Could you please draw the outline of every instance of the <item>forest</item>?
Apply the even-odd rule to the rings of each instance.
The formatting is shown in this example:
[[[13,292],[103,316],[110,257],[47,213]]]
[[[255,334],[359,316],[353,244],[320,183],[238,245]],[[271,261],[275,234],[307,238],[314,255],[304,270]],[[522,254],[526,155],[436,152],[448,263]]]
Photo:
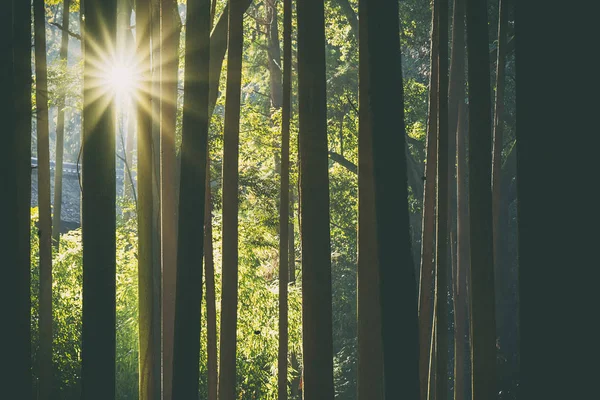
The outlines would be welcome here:
[[[597,167],[591,146],[580,141],[598,131],[585,121],[595,114],[582,91],[593,89],[568,81],[580,73],[569,57],[579,57],[578,65],[592,65],[587,32],[594,24],[551,10],[577,26],[555,32],[551,16],[523,0],[10,0],[3,2],[0,29],[1,210],[5,213],[0,251],[3,359],[0,371],[1,399],[46,400],[237,400],[513,400],[590,398],[585,386],[593,387],[595,367],[576,369],[597,347],[592,320],[597,302],[588,272],[596,260],[592,215]],[[573,56],[548,56],[569,43]]]

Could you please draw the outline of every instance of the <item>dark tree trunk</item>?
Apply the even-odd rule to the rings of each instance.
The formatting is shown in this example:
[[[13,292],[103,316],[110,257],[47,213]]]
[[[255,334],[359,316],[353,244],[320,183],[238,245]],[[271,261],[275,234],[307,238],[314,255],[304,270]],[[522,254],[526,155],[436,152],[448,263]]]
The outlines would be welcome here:
[[[492,179],[493,248],[494,254],[495,281],[497,294],[496,299],[498,350],[499,354],[508,361],[509,356],[507,352],[509,336],[511,329],[505,325],[507,313],[515,313],[516,309],[512,310],[508,309],[513,298],[510,288],[511,280],[507,279],[510,268],[507,256],[507,250],[504,239],[508,236],[508,207],[503,196],[502,155],[504,136],[503,132],[505,80],[505,72],[508,19],[508,0],[499,0],[498,37],[496,72],[496,89],[495,108],[493,126]],[[502,383],[507,376],[503,373],[504,369],[499,362],[498,369],[498,390],[509,393],[511,389]]]
[[[455,383],[454,392],[455,400],[465,400],[467,382],[465,378],[468,348],[466,348],[468,332],[468,300],[467,285],[470,261],[469,249],[470,237],[468,205],[467,166],[467,146],[466,105],[463,101],[459,106],[459,116],[456,130],[457,140],[457,262],[454,280],[454,291],[453,295],[455,326],[455,351],[454,374]]]
[[[438,55],[439,47],[438,38],[439,2],[434,2],[432,9],[431,54],[430,63],[431,67],[429,89],[429,106],[427,126],[426,160],[422,228],[420,276],[419,283],[419,331],[420,353],[419,361],[420,395],[423,400],[428,398],[429,388],[432,383],[429,378],[432,366],[430,362],[431,338],[433,319],[434,251],[434,238],[436,221],[435,216],[437,156],[438,96]]]
[[[396,150],[405,148],[404,106],[399,35],[398,3],[381,0],[361,0],[359,4],[360,10],[360,19],[364,21],[362,34],[366,35],[366,45],[361,46],[361,57],[368,57],[364,68],[360,68],[360,77],[366,77],[370,89],[359,94],[367,97],[369,106],[368,129],[365,133],[370,136],[372,148],[376,233],[376,250],[379,270],[384,374],[384,398],[397,398],[400,390],[406,398],[419,399],[419,336],[418,309],[409,222],[406,153]],[[402,331],[396,330],[398,320],[403,321]]]
[[[359,80],[359,119],[358,180],[359,188],[358,205],[359,209],[358,236],[357,307],[358,341],[358,358],[357,391],[359,400],[383,400],[384,396],[382,332],[381,327],[381,313],[379,289],[380,282],[379,278],[375,214],[373,154],[369,107],[369,98],[365,94],[370,88],[369,75],[362,73]],[[366,51],[368,44],[368,28],[366,18],[361,18],[359,26],[360,34],[358,38],[360,49],[359,67],[360,71],[367,70],[369,61]]]
[[[239,133],[243,39],[243,16],[245,9],[245,0],[232,0],[229,4],[229,22],[227,76],[223,154],[223,191],[222,272],[222,292],[219,389],[219,400],[233,400],[237,397],[236,392],[236,343],[238,279],[238,162],[239,150]]]
[[[178,52],[180,37],[181,22],[177,9],[176,0],[162,0],[161,5],[162,9],[161,90],[161,133],[160,137],[161,167],[161,233],[163,286],[162,291],[163,345],[163,394],[164,400],[172,400],[173,352],[173,339],[176,289],[177,237],[177,199],[176,194],[178,190],[177,173],[176,141],[177,95],[179,61]]]
[[[0,253],[3,259],[3,279],[6,283],[0,293],[2,304],[11,304],[5,310],[4,324],[0,334],[3,343],[9,344],[5,349],[4,358],[11,361],[3,364],[0,375],[0,385],[5,393],[18,393],[21,399],[28,400],[33,399],[31,348],[31,301],[30,284],[31,278],[30,245],[31,161],[31,3],[22,1],[16,2],[9,2],[2,6],[6,22],[0,25],[0,35],[3,39],[0,43],[0,118],[2,122],[2,137],[4,141],[0,158],[0,184],[4,193],[0,198],[0,209],[6,211],[4,230],[9,233],[0,242]]]
[[[468,213],[460,208],[465,204],[464,192],[461,193],[461,204],[458,199],[458,185],[464,181],[464,176],[466,159],[465,153],[466,149],[464,138],[464,122],[461,118],[464,106],[465,88],[465,18],[464,0],[454,0],[453,13],[451,62],[450,64],[448,130],[450,136],[449,145],[450,156],[449,165],[449,193],[451,221],[452,226],[450,230],[456,242],[450,244],[454,250],[452,273],[453,281],[452,287],[454,316],[454,400],[463,400],[465,392],[464,380],[466,319],[466,305],[464,293],[465,275],[464,256],[466,249],[458,247],[465,244],[464,226]],[[461,224],[460,233],[458,225]]]
[[[48,96],[45,29],[46,25],[44,0],[34,0],[34,20],[35,63],[36,85],[36,117],[38,173],[39,241],[39,260],[40,276],[39,299],[39,333],[40,343],[38,360],[39,382],[39,398],[45,400],[50,399],[52,388],[52,249],[52,227],[50,181],[49,136],[48,105]]]
[[[302,261],[303,333],[303,398],[314,400],[334,399],[333,366],[332,313],[331,263],[330,245],[327,134],[326,79],[324,0],[307,0],[297,3],[298,39],[298,88],[299,118],[300,184]]]
[[[138,272],[139,314],[139,399],[155,400],[153,367],[160,359],[160,353],[156,355],[154,345],[154,329],[153,294],[153,228],[152,141],[152,104],[150,58],[151,7],[150,0],[138,0],[136,4],[136,32],[137,56],[140,61],[138,65],[138,72],[140,76],[137,113],[137,154],[138,158],[137,169],[137,181],[138,205],[137,209],[138,225]]]
[[[438,31],[439,45],[438,68],[438,121],[437,200],[436,209],[437,213],[436,252],[436,277],[435,281],[436,311],[436,400],[445,400],[449,399],[448,386],[448,333],[449,329],[448,318],[448,276],[450,266],[448,256],[448,252],[449,214],[449,137],[448,114],[448,0],[433,0],[439,3],[439,24]]]
[[[115,167],[115,111],[109,94],[98,90],[105,85],[101,77],[105,67],[96,62],[110,51],[111,45],[116,39],[116,0],[85,0],[85,41],[83,135],[82,171],[83,283],[82,351],[82,400],[109,400],[115,398],[115,354],[116,334],[115,330],[116,306],[116,246],[115,242],[116,216],[115,200],[116,190]],[[106,38],[99,45],[95,40],[99,37]]]
[[[178,232],[175,324],[174,335],[172,398],[176,400],[183,400],[196,398],[198,394],[202,285],[202,260],[204,236],[204,211],[206,175],[206,159],[209,124],[208,109],[208,89],[210,42],[210,0],[190,0],[187,6],[186,44],[183,123],[182,130],[181,171]]]
[[[53,215],[52,237],[54,246],[58,249],[59,247],[61,220],[62,200],[62,188],[63,166],[65,118],[65,93],[60,94],[57,104],[58,112],[57,116],[56,135],[55,179],[54,190]],[[69,16],[70,0],[63,0],[63,5],[62,26],[66,28],[61,35],[61,45],[59,59],[64,64],[64,68],[67,68],[68,45],[69,39],[68,31],[69,23]]]
[[[288,400],[288,384],[287,379],[288,373],[288,290],[289,268],[289,251],[290,191],[289,177],[290,173],[290,130],[291,108],[292,28],[292,0],[284,0],[284,8],[283,12],[284,20],[284,46],[282,96],[282,129],[281,162],[280,212],[279,235],[279,338],[278,361],[278,400]],[[276,5],[273,10],[274,20],[274,30],[277,26]],[[278,35],[273,35],[277,43],[276,49],[280,48]]]
[[[467,0],[466,7],[468,62],[469,105],[469,197],[471,273],[471,312],[472,386],[474,399],[490,399],[496,397],[496,340],[492,218],[491,173],[492,162],[491,157],[491,96],[486,1]]]
[[[207,149],[206,185],[205,206],[205,228],[204,247],[206,291],[207,325],[207,358],[208,380],[208,400],[217,400],[218,380],[217,348],[216,309],[216,304],[213,247],[212,222],[212,205],[210,180],[210,164],[209,149]]]

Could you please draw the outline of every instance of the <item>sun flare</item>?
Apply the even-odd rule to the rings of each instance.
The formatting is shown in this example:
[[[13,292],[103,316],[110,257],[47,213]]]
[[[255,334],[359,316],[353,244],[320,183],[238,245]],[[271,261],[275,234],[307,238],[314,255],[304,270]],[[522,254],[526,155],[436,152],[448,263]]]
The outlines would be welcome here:
[[[132,68],[128,66],[124,65],[115,65],[110,68],[108,79],[108,83],[111,89],[116,95],[121,96],[131,96],[136,88],[136,81],[134,72]]]

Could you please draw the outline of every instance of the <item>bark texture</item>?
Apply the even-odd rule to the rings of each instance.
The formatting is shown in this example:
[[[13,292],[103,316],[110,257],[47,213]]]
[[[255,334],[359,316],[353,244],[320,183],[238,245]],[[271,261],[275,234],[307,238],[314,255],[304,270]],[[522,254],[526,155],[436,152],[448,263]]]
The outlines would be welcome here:
[[[116,218],[115,198],[116,194],[115,161],[115,111],[109,93],[98,93],[99,88],[105,86],[102,81],[103,67],[94,61],[111,52],[111,45],[116,39],[116,0],[85,0],[84,42],[85,46],[84,67],[84,88],[82,174],[83,282],[82,353],[82,400],[110,400],[115,398],[115,354],[116,334],[115,329],[116,307],[116,246],[115,242]],[[106,38],[98,46],[94,45],[98,37]]]
[[[325,37],[324,4],[323,0],[308,0],[297,3],[298,39],[298,77],[300,184],[302,260],[303,334],[303,398],[314,400],[334,399],[333,366],[331,263],[329,220],[329,201],[328,178],[326,86]]]

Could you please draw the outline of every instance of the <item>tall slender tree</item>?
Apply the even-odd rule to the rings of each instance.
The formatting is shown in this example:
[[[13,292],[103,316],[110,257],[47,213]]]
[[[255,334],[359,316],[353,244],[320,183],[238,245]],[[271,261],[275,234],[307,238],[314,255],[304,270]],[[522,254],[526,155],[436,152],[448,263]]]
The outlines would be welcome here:
[[[435,281],[436,309],[436,400],[447,400],[449,396],[448,389],[448,333],[449,329],[448,318],[448,279],[449,267],[448,258],[449,196],[449,140],[448,117],[448,0],[433,0],[439,3],[439,24],[438,31],[439,45],[438,68],[438,122],[437,189],[437,200],[436,209],[437,213],[436,252],[436,277]]]
[[[137,159],[137,193],[138,241],[138,288],[139,298],[138,302],[139,334],[139,399],[154,399],[156,395],[154,388],[155,384],[153,371],[156,363],[160,362],[160,353],[157,354],[153,345],[155,335],[160,333],[154,331],[153,294],[153,231],[152,144],[152,101],[150,59],[151,55],[150,42],[150,27],[151,5],[149,0],[136,0],[136,35],[138,72],[139,77],[137,98]]]
[[[466,319],[466,311],[467,307],[466,298],[463,294],[466,290],[464,286],[466,282],[465,275],[466,268],[464,261],[465,247],[464,223],[467,213],[463,210],[465,202],[464,192],[461,192],[459,201],[459,184],[463,184],[466,159],[465,155],[464,129],[465,123],[461,119],[461,114],[464,110],[465,86],[465,8],[464,0],[454,0],[453,9],[452,37],[448,102],[448,132],[450,136],[449,145],[450,158],[449,163],[449,197],[450,203],[449,210],[452,215],[450,219],[452,226],[451,230],[456,241],[455,264],[452,269],[452,287],[454,315],[454,400],[463,400],[465,393],[464,387]]]
[[[372,147],[377,253],[379,267],[384,375],[384,398],[397,398],[399,391],[407,398],[419,399],[419,378],[418,315],[416,284],[411,245],[407,197],[408,193],[405,151],[397,151],[405,148],[402,74],[399,36],[398,3],[381,0],[360,0],[359,5],[360,17],[363,21],[367,37],[366,44],[360,47],[360,57],[367,57],[366,67],[360,68],[360,77],[367,75],[370,90],[363,90],[359,95],[368,97],[369,111],[369,129],[365,132],[370,136]],[[401,332],[396,329],[398,319],[405,323]]]
[[[287,400],[288,390],[288,292],[289,270],[289,255],[290,185],[289,181],[290,169],[290,130],[291,108],[292,30],[292,0],[284,0],[283,9],[284,28],[283,33],[284,44],[283,51],[283,79],[282,102],[282,127],[281,162],[280,212],[279,231],[279,334],[278,369],[278,400]]]
[[[325,39],[324,0],[306,0],[297,3],[298,43],[298,92],[299,116],[300,185],[302,259],[303,335],[303,395],[305,399],[334,399],[333,368],[331,261],[330,246],[327,136]]]
[[[58,110],[57,115],[56,131],[55,174],[53,210],[53,215],[52,238],[54,246],[58,249],[59,245],[61,222],[62,200],[62,187],[64,148],[65,114],[66,98],[65,93],[60,93],[57,103]],[[64,67],[67,68],[67,62],[69,37],[68,32],[71,0],[63,0],[62,22],[63,30],[61,34],[61,44],[59,58]]]
[[[103,62],[112,58],[112,50],[116,41],[116,0],[85,0],[84,37],[85,54],[84,59],[84,87],[82,171],[83,285],[82,348],[82,400],[110,400],[115,398],[116,292],[116,223],[115,126],[115,115],[112,94],[105,90],[106,85],[102,77],[107,66]]]
[[[209,148],[207,148],[206,186],[205,205],[205,228],[204,247],[205,269],[207,322],[207,363],[208,375],[207,379],[208,387],[208,400],[217,400],[218,386],[217,343],[216,312],[215,273],[213,250],[212,217],[212,204],[210,170],[210,163]]]
[[[227,65],[227,80],[225,114],[223,164],[223,185],[222,194],[223,198],[222,247],[222,291],[220,345],[219,400],[234,400],[236,396],[236,346],[238,271],[238,179],[239,129],[242,65],[244,0],[232,0],[229,4],[229,27]]]
[[[420,393],[422,400],[426,399],[432,382],[429,382],[430,370],[432,366],[430,362],[431,334],[434,314],[433,307],[434,265],[435,222],[436,175],[437,167],[437,146],[438,102],[437,98],[438,92],[438,58],[439,48],[438,39],[439,2],[433,1],[432,16],[430,59],[429,106],[427,124],[425,179],[424,191],[421,248],[421,257],[419,287],[419,337],[420,355],[419,359]]]
[[[177,245],[177,199],[176,194],[178,189],[177,176],[176,140],[175,136],[177,115],[177,94],[179,63],[178,51],[180,40],[181,21],[175,0],[161,0],[161,39],[162,47],[160,55],[161,59],[161,121],[160,148],[161,158],[160,162],[161,220],[162,285],[163,377],[163,395],[165,400],[170,400],[172,393],[173,349],[173,334],[174,328]]]
[[[358,174],[359,191],[358,204],[359,209],[358,236],[357,306],[358,342],[358,362],[357,385],[358,399],[363,400],[371,399],[380,400],[384,398],[383,359],[380,298],[379,291],[379,278],[375,216],[375,200],[374,196],[372,144],[370,130],[369,98],[365,95],[370,88],[367,74],[361,74],[359,81],[359,134],[358,153],[359,157]],[[361,50],[359,54],[359,69],[364,70],[368,67],[368,59],[364,50],[368,44],[367,18],[360,18],[358,27],[359,33],[359,45]]]
[[[469,107],[469,195],[471,275],[471,283],[470,292],[472,296],[471,307],[472,393],[474,399],[486,399],[495,397],[496,343],[493,244],[492,226],[491,157],[492,146],[491,101],[488,38],[486,1],[467,0],[466,8],[468,65]]]
[[[190,0],[187,5],[186,41],[183,124],[182,129],[182,147],[178,230],[176,298],[173,363],[172,399],[179,400],[196,398],[198,394],[199,374],[200,328],[202,289],[202,262],[204,231],[204,213],[207,145],[209,122],[208,114],[210,38],[210,0]]]
[[[2,124],[0,132],[3,142],[0,159],[0,184],[3,189],[3,194],[0,198],[1,209],[7,210],[4,228],[9,233],[0,243],[0,252],[3,258],[3,278],[6,284],[0,294],[3,304],[11,304],[6,308],[5,323],[0,334],[3,343],[8,343],[4,357],[11,362],[3,363],[0,369],[0,383],[4,393],[18,393],[20,398],[27,400],[33,399],[31,355],[31,324],[30,283],[31,279],[30,248],[31,149],[31,3],[23,1],[10,1],[3,5],[5,23],[0,26],[0,36],[5,39],[0,42],[0,117]]]
[[[39,241],[39,261],[40,275],[39,298],[39,328],[40,332],[39,363],[39,395],[41,399],[50,399],[52,389],[52,232],[50,173],[49,129],[48,110],[48,95],[46,49],[46,31],[45,4],[44,0],[37,0],[33,1],[34,19],[35,69],[36,77],[36,118],[38,173]]]

